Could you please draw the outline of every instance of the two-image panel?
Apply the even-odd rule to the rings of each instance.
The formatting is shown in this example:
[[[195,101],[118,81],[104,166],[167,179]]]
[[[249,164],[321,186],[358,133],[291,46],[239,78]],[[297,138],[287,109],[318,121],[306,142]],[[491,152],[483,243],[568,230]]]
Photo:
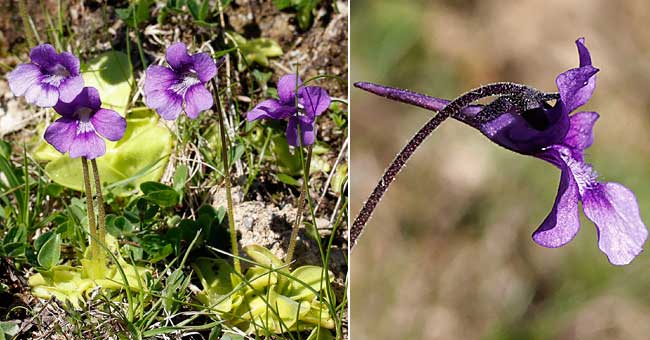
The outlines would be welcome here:
[[[348,1],[241,0],[5,0],[0,5],[0,261],[0,339],[194,339],[227,340],[262,339],[348,339]]]
[[[351,3],[351,236],[350,337],[356,339],[647,339],[650,331],[650,276],[647,270],[650,260],[644,249],[650,212],[650,151],[647,130],[650,126],[649,63],[650,36],[646,27],[650,5],[641,1],[422,1],[356,0]]]
[[[646,220],[650,215],[650,151],[647,130],[650,126],[649,5],[642,1],[559,1],[221,0],[7,0],[0,8],[0,339],[338,339],[647,339],[650,332],[650,304]]]

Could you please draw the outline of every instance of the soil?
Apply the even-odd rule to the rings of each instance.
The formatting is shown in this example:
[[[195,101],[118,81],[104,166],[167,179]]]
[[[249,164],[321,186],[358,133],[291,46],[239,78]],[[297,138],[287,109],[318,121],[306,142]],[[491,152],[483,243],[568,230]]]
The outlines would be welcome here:
[[[284,258],[289,242],[293,222],[296,216],[297,210],[293,205],[289,204],[278,205],[273,203],[261,201],[242,201],[240,188],[236,186],[233,190],[233,202],[235,213],[235,221],[240,247],[256,244],[265,247],[270,250],[280,258]],[[321,262],[318,246],[315,241],[305,234],[304,223],[299,232],[299,237],[296,244],[294,268],[306,264],[317,265]],[[339,280],[344,280],[347,270],[347,246],[333,245],[330,261],[330,268]],[[328,220],[322,217],[316,219],[321,237],[329,237],[331,233],[331,227]],[[226,206],[225,189],[220,189],[214,194],[212,205],[216,207]],[[340,232],[335,237],[339,243],[343,237]]]

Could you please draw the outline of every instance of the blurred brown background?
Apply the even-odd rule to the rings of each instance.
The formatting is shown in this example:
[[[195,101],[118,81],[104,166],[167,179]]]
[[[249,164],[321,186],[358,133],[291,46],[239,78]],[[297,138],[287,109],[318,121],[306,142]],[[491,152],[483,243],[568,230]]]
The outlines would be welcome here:
[[[356,339],[650,339],[650,249],[626,267],[613,267],[597,248],[595,227],[582,216],[582,229],[574,241],[560,249],[546,249],[535,244],[530,237],[552,207],[561,172],[547,163],[502,149],[472,129],[453,121],[447,121],[425,142],[390,189],[352,255],[351,290],[351,335]],[[529,1],[421,1],[355,0],[351,2],[352,81],[369,81],[410,89],[450,99],[471,88],[494,81],[514,81],[554,92],[556,75],[579,64],[574,39],[584,36],[595,66],[601,69],[594,98],[582,109],[600,112],[601,117],[595,128],[596,140],[586,154],[603,181],[618,181],[636,192],[643,218],[650,226],[650,29],[650,1]],[[352,92],[352,210],[354,217],[391,159],[432,113],[409,105],[392,102],[354,88]]]

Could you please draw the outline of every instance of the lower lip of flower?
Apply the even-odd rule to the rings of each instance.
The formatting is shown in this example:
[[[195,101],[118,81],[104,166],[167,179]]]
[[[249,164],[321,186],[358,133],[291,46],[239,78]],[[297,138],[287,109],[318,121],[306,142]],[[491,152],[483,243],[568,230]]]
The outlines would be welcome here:
[[[77,132],[76,130],[77,135],[89,132],[93,132],[95,131],[94,127],[90,121],[79,121],[77,127]]]
[[[78,132],[82,128],[82,124],[88,124],[92,129],[92,124],[90,121],[91,116],[92,118],[93,111],[92,109],[85,107],[80,107],[74,111],[74,117],[79,121]],[[84,127],[85,130],[88,127]],[[87,130],[83,131],[81,132],[86,132]]]
[[[573,174],[575,180],[577,184],[580,195],[584,195],[587,189],[592,189],[598,185],[598,180],[597,182],[598,175],[591,165],[586,163],[575,160],[571,155],[566,149],[561,149],[560,153],[563,159],[571,170]]]

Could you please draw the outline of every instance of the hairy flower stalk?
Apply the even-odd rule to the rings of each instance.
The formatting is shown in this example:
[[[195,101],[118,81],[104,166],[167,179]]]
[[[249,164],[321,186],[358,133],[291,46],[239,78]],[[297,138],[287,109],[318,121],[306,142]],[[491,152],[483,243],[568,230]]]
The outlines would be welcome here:
[[[313,147],[311,145],[307,147],[307,157],[305,162],[303,162],[303,181],[300,194],[298,201],[297,213],[296,218],[294,222],[286,257],[284,262],[288,264],[292,261],[294,253],[299,229],[304,211],[305,202],[308,194],[308,187],[310,168],[312,156],[312,151]],[[300,148],[301,160],[305,161],[302,155],[302,148]]]
[[[500,95],[502,96],[515,95],[522,93],[540,94],[541,92],[527,86],[514,83],[504,82],[489,84],[472,90],[463,94],[451,102],[421,95],[405,90],[390,88],[369,83],[359,82],[355,86],[387,98],[395,99],[428,109],[438,109],[439,113],[424,125],[408,142],[385,171],[381,178],[355,219],[350,231],[351,249],[355,247],[358,239],[372,215],[377,205],[408,160],[427,137],[447,118],[453,117],[471,124],[476,119],[465,113],[478,113],[483,106],[469,105],[482,98]],[[547,97],[542,94],[542,98]]]
[[[237,237],[237,232],[235,226],[234,217],[235,219],[233,204],[232,200],[231,183],[229,174],[230,166],[228,154],[228,147],[224,122],[225,116],[222,109],[216,81],[212,78],[211,80],[214,99],[215,97],[214,111],[218,112],[219,118],[222,157],[226,189],[229,229],[230,233],[231,249],[233,256],[233,260],[234,268],[237,273],[241,274],[241,268],[239,256]]]
[[[100,249],[98,243],[98,237],[97,228],[94,210],[94,205],[92,196],[92,192],[89,173],[88,166],[87,158],[84,156],[81,157],[84,180],[85,196],[86,194],[87,211],[90,239],[90,248],[91,260],[94,261],[100,257]]]
[[[293,226],[289,245],[285,259],[285,263],[289,264],[292,261],[303,213],[305,196],[308,194],[308,187],[310,166],[312,153],[312,146],[309,145],[306,165],[304,160],[303,148],[304,142],[302,133],[301,124],[296,124],[300,159],[303,170],[303,182],[298,202],[298,207],[295,221]],[[301,82],[298,73],[298,69],[296,69],[295,82],[295,86],[293,102],[296,111],[293,116],[299,119],[299,96],[295,96],[295,92],[299,89]]]
[[[105,215],[105,211],[101,186],[101,181],[99,175],[97,164],[95,159],[92,159],[91,162],[92,169],[95,182],[95,187],[97,198],[98,212],[98,216],[97,225],[98,231],[97,235],[98,239],[101,244],[105,244],[106,240]]]
[[[88,165],[88,160],[85,156],[81,156],[82,162],[88,216],[90,240],[90,264],[86,269],[90,277],[95,279],[103,277],[106,264],[106,257],[102,253],[101,245],[105,245],[105,238],[106,234],[105,227],[105,213],[98,170],[95,159],[91,159],[91,163],[97,196],[98,218],[96,218],[94,208],[93,195],[91,187]]]

